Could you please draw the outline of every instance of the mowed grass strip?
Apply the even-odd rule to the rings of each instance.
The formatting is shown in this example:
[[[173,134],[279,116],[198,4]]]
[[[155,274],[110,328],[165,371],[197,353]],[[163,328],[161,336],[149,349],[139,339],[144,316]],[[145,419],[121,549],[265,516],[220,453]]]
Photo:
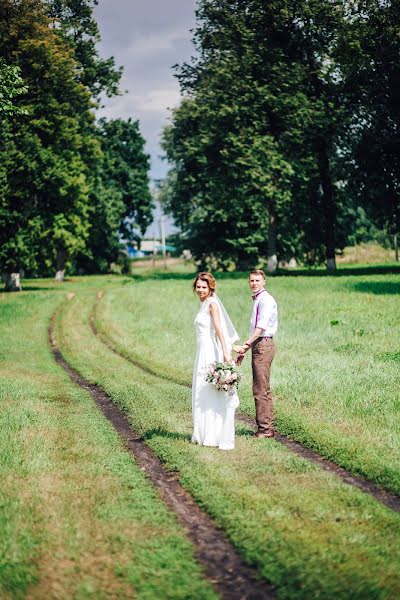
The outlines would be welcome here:
[[[95,295],[91,299],[81,293],[65,307],[58,320],[59,343],[65,357],[87,379],[102,386],[116,403],[126,412],[134,427],[171,470],[179,472],[181,482],[224,530],[245,558],[258,569],[259,575],[276,585],[278,597],[294,599],[392,599],[400,595],[400,574],[398,568],[400,557],[400,516],[387,509],[363,493],[344,484],[337,478],[295,455],[273,440],[254,441],[247,427],[240,425],[237,431],[237,448],[232,452],[221,452],[216,449],[199,447],[190,443],[191,423],[191,390],[143,372],[113,352],[92,334],[89,322]],[[162,293],[165,301],[169,301],[168,288]],[[157,333],[159,340],[162,336],[161,328]],[[137,341],[135,351],[141,347]],[[171,366],[174,358],[171,350]]]
[[[192,548],[173,515],[159,499],[144,474],[125,450],[117,433],[95,406],[88,393],[76,387],[54,360],[49,347],[47,333],[50,316],[65,297],[64,293],[56,293],[51,290],[0,295],[1,358],[0,411],[0,597],[39,599],[129,598],[148,599],[160,598],[209,599],[217,597],[192,556]]]
[[[285,277],[268,279],[267,287],[278,301],[280,320],[279,332],[276,340],[277,352],[272,371],[272,384],[279,432],[290,436],[356,473],[365,476],[400,495],[400,385],[399,368],[400,312],[399,308],[400,276],[391,274],[357,277],[349,275],[335,278],[319,277]],[[193,297],[190,280],[173,279],[172,273],[169,280],[145,278],[106,293],[98,304],[96,325],[101,335],[107,336],[120,352],[183,383],[190,384],[195,350],[193,319],[198,307],[197,298]],[[249,311],[251,306],[246,277],[239,279],[222,278],[218,290],[243,340],[247,337]],[[243,367],[245,377],[240,389],[241,409],[253,417],[254,405],[251,390],[250,358],[246,357]]]

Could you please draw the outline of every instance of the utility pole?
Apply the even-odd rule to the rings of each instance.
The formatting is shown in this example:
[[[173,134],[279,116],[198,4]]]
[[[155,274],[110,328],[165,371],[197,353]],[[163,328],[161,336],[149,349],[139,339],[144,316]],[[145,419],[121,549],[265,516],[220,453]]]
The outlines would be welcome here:
[[[156,245],[155,236],[153,236],[153,240],[152,257],[152,268],[155,269],[156,263]]]
[[[164,215],[161,214],[160,221],[159,220],[160,228],[160,232],[162,251],[164,267],[165,271],[167,269],[166,254],[166,249],[165,232],[165,228]]]

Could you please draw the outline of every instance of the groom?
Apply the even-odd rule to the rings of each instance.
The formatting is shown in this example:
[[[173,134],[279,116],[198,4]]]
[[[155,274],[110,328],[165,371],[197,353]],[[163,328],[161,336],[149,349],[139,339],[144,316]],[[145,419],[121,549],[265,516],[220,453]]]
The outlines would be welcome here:
[[[249,277],[249,283],[252,293],[253,305],[250,323],[250,335],[247,340],[239,349],[238,365],[242,362],[245,353],[251,348],[252,352],[253,394],[255,402],[258,431],[254,434],[256,438],[268,438],[274,436],[274,423],[272,401],[270,386],[270,374],[272,362],[275,354],[275,348],[273,337],[277,331],[278,319],[277,305],[274,299],[264,288],[266,277],[264,271],[257,269],[250,272]]]

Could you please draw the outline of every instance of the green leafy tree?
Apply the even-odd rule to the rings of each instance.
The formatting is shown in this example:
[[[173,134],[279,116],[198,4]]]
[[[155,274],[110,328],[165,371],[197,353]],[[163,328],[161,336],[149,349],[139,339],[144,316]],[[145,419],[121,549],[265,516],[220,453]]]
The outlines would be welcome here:
[[[50,269],[57,263],[57,269],[62,276],[66,260],[85,248],[89,232],[89,193],[91,186],[91,162],[95,164],[100,146],[89,133],[94,120],[90,93],[76,77],[76,63],[71,49],[51,25],[43,3],[36,0],[23,0],[17,3],[6,0],[0,0],[0,54],[20,69],[29,90],[16,100],[17,106],[30,114],[11,118],[9,124],[10,144],[8,150],[8,160],[2,194],[3,202],[0,230],[1,251],[0,260],[3,273],[12,273],[24,269],[31,273]]]
[[[119,83],[123,69],[115,67],[115,61],[113,57],[105,58],[100,58],[97,45],[101,40],[97,23],[93,16],[93,7],[98,4],[98,0],[46,0],[47,10],[49,16],[57,28],[58,32],[74,51],[74,58],[80,67],[77,71],[76,75],[81,83],[91,92],[93,98],[98,99],[100,95],[105,94],[110,97],[119,94]]]
[[[255,33],[239,3],[223,3],[202,2],[198,14],[200,24],[194,37],[201,56],[194,65],[183,65],[178,74],[182,88],[187,98],[173,116],[172,125],[164,134],[164,147],[167,156],[174,166],[165,205],[183,229],[193,253],[203,266],[208,262],[223,268],[237,265],[242,268],[256,262],[261,254],[276,261],[277,223],[291,199],[290,183],[294,171],[284,155],[279,134],[281,126],[267,102],[275,106],[281,103],[279,88],[283,83],[284,75],[274,81],[274,89],[270,85],[270,73],[277,68],[272,54],[266,60],[253,49],[258,43]],[[298,100],[292,96],[286,95],[287,102]]]
[[[276,0],[266,3],[260,0],[225,2],[201,0],[197,14],[198,22],[194,38],[199,57],[177,70],[182,89],[187,99],[173,115],[172,124],[164,135],[164,148],[173,168],[166,204],[184,231],[196,256],[203,262],[204,251],[217,255],[217,261],[253,262],[263,255],[268,254],[271,269],[275,267],[277,251],[320,256],[323,247],[329,268],[335,269],[335,249],[345,238],[336,234],[337,211],[342,201],[335,184],[342,176],[337,154],[351,109],[343,100],[343,81],[339,75],[338,50],[343,44],[345,11],[343,2],[310,1],[301,3]],[[319,234],[315,240],[311,237],[316,230]],[[195,248],[202,242],[204,249]]]
[[[0,125],[2,128],[6,127],[8,117],[15,115],[27,114],[26,110],[22,109],[15,104],[15,99],[22,94],[26,93],[28,89],[21,76],[21,72],[18,66],[11,65],[7,65],[5,61],[0,58]]]
[[[10,212],[7,202],[8,186],[7,173],[12,167],[10,160],[10,151],[12,148],[12,138],[10,132],[10,120],[16,116],[26,114],[27,111],[17,106],[15,102],[18,96],[27,92],[27,87],[22,79],[20,70],[17,66],[7,65],[4,59],[0,59],[0,138],[2,142],[0,150],[0,231],[6,230],[9,224]],[[4,272],[3,275],[5,282],[6,289],[17,291],[21,289],[19,278],[19,273],[10,273]],[[4,247],[0,246],[0,259],[5,254]]]
[[[367,0],[361,4],[351,5],[349,32],[352,40],[351,55],[347,63],[346,79],[356,108],[352,125],[352,134],[350,142],[351,152],[349,159],[349,191],[366,210],[377,226],[391,234],[396,240],[400,229],[400,37],[400,3],[396,0],[383,0],[379,2]]]
[[[144,151],[144,141],[137,121],[117,119],[109,121],[100,119],[97,134],[102,149],[102,159],[98,165],[93,200],[94,209],[91,218],[91,232],[88,256],[78,256],[78,267],[90,272],[107,271],[111,262],[117,261],[125,244],[140,240],[151,221],[153,205],[149,187],[149,157]]]

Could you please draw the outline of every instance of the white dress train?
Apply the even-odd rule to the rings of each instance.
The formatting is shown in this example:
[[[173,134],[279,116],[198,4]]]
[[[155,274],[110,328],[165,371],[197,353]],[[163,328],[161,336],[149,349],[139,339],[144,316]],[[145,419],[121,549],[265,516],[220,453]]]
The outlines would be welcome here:
[[[230,395],[226,392],[220,391],[212,384],[205,381],[207,367],[214,361],[223,362],[223,354],[221,345],[216,335],[210,311],[210,304],[214,303],[218,305],[222,331],[229,350],[231,350],[231,344],[239,338],[219,298],[215,295],[201,303],[200,309],[196,316],[195,320],[197,347],[193,376],[192,393],[193,428],[192,442],[200,445],[217,447],[222,450],[230,450],[234,448],[235,439],[234,418],[236,409],[239,405],[239,399],[237,393]]]

